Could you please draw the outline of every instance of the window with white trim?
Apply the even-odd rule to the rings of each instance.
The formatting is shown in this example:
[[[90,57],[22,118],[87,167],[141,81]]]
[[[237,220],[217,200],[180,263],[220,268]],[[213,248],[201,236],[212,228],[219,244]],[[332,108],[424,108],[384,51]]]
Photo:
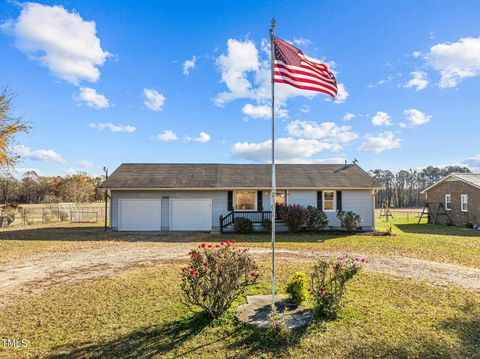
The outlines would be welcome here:
[[[234,210],[256,210],[257,206],[257,191],[234,191]]]
[[[445,194],[445,204],[444,206],[446,210],[451,210],[451,194]]]
[[[461,211],[464,212],[468,212],[468,195],[466,194],[462,194],[461,197]]]
[[[334,191],[323,191],[323,211],[335,211],[335,206],[336,208],[335,202],[335,198],[336,192]]]

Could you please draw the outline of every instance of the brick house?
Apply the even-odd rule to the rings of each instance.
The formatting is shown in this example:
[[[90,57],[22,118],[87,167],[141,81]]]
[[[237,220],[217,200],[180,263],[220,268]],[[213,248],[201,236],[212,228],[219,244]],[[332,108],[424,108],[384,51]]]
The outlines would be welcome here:
[[[442,204],[449,216],[453,224],[459,226],[465,226],[467,223],[472,224],[480,224],[480,173],[474,174],[465,174],[452,174],[446,177],[424,190],[426,201],[430,205],[431,215],[429,221],[433,220],[433,216],[437,213],[438,207]],[[446,224],[448,221],[448,217],[444,215],[437,217],[436,223],[442,223]],[[446,213],[440,209],[440,213]]]

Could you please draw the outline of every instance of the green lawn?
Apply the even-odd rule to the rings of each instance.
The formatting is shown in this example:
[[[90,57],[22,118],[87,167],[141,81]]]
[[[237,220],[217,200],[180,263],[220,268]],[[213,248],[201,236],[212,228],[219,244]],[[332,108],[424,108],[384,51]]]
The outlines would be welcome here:
[[[125,273],[116,277],[78,284],[48,292],[2,310],[0,316],[0,336],[29,339],[29,348],[0,352],[3,357],[94,358],[213,357],[239,357],[352,358],[390,357],[447,358],[477,358],[480,353],[480,297],[473,293],[363,272],[352,283],[346,297],[345,305],[336,321],[316,322],[305,331],[296,333],[289,342],[279,342],[267,336],[263,331],[238,323],[231,313],[212,323],[208,323],[202,316],[189,313],[179,302],[179,262]],[[279,289],[284,286],[288,276],[298,269],[308,270],[308,267],[297,268],[286,262],[279,262]],[[251,293],[269,293],[269,278],[266,274]],[[262,263],[263,273],[268,273],[267,263]]]

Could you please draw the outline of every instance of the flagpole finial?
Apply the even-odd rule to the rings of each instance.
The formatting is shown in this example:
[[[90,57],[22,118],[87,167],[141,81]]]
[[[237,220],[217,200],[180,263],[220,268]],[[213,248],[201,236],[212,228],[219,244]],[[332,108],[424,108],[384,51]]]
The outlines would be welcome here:
[[[275,18],[272,18],[271,21],[272,31],[275,27],[276,22]]]

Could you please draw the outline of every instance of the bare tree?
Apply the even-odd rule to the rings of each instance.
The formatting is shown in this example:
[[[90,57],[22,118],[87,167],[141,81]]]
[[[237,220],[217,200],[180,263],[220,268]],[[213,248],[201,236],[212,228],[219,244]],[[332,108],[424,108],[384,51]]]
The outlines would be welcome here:
[[[0,91],[0,169],[4,170],[7,168],[12,168],[19,158],[18,154],[15,152],[14,147],[16,143],[16,135],[22,132],[26,132],[31,128],[19,117],[14,117],[13,112],[14,108],[11,94],[5,88]]]

